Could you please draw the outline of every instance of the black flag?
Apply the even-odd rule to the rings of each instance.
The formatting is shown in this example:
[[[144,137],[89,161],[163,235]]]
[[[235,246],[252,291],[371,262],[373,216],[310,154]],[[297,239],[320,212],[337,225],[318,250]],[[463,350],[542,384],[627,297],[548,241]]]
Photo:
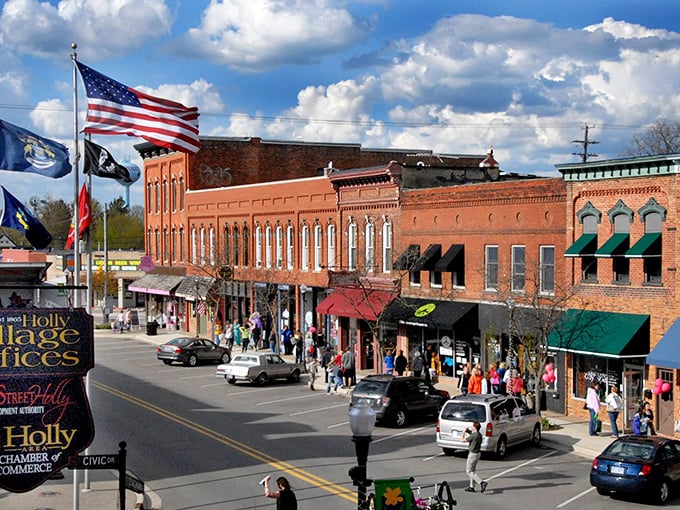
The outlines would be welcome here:
[[[132,183],[133,181],[130,176],[128,169],[124,166],[116,162],[110,153],[104,148],[86,139],[84,141],[85,154],[84,161],[84,173],[89,173],[96,176],[115,179],[122,183]]]

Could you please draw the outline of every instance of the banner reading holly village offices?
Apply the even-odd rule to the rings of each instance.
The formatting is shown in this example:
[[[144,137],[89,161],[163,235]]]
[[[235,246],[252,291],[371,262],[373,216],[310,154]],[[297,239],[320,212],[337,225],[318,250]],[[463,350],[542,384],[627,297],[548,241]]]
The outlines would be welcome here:
[[[67,466],[69,457],[76,455],[89,446],[94,437],[94,425],[82,378],[94,365],[93,318],[82,309],[0,309],[0,487],[11,492],[26,492],[40,485],[53,473]]]

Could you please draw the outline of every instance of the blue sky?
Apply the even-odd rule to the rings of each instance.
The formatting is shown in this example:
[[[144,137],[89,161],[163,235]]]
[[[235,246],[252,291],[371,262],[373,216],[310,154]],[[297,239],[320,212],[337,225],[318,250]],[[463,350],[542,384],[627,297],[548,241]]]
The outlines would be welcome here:
[[[635,1],[627,0],[487,0],[65,0],[5,0],[0,15],[0,118],[73,146],[73,100],[71,42],[78,42],[78,58],[85,64],[129,86],[200,108],[200,135],[361,144],[365,147],[427,149],[440,153],[481,154],[491,145],[503,171],[557,176],[554,164],[575,162],[581,147],[570,142],[583,138],[583,126],[588,123],[599,159],[621,157],[631,138],[661,117],[676,122],[680,108],[680,3],[676,0]],[[73,200],[73,175],[58,180],[0,171],[0,182],[22,201],[46,195]],[[120,161],[131,160],[142,166],[132,145],[143,140],[123,136],[94,137]],[[124,189],[113,181],[94,178],[94,197],[105,202],[124,194]],[[131,187],[131,204],[142,205],[142,181]],[[84,120],[86,100],[79,80],[79,117]]]

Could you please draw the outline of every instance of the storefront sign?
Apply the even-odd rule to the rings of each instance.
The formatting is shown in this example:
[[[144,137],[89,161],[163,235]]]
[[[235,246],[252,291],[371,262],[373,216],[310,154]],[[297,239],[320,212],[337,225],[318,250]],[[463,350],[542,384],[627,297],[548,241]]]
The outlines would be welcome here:
[[[11,492],[26,492],[40,485],[53,473],[67,466],[69,457],[76,455],[89,446],[94,436],[94,425],[82,378],[94,365],[93,338],[93,319],[82,309],[50,309],[4,310],[0,311],[0,487]]]

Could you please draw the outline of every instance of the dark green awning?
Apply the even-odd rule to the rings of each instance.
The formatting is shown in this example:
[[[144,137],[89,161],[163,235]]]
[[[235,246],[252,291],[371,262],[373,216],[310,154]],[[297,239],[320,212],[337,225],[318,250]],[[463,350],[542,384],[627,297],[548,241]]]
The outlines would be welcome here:
[[[432,271],[436,262],[440,259],[441,255],[441,244],[431,244],[425,251],[421,257],[415,262],[411,270],[414,271],[421,271],[423,270]]]
[[[595,257],[609,257],[619,255],[623,255],[629,247],[629,233],[614,233],[595,253]]]
[[[661,255],[661,233],[647,233],[630,248],[625,254],[626,257],[640,258],[647,256],[657,256]]]
[[[619,313],[573,309],[569,309],[548,336],[548,344],[550,348],[571,352],[597,355],[608,357],[645,357],[649,352],[649,315]]]
[[[564,256],[567,257],[580,257],[584,255],[593,255],[597,249],[597,234],[583,234],[574,244],[565,251]]]

